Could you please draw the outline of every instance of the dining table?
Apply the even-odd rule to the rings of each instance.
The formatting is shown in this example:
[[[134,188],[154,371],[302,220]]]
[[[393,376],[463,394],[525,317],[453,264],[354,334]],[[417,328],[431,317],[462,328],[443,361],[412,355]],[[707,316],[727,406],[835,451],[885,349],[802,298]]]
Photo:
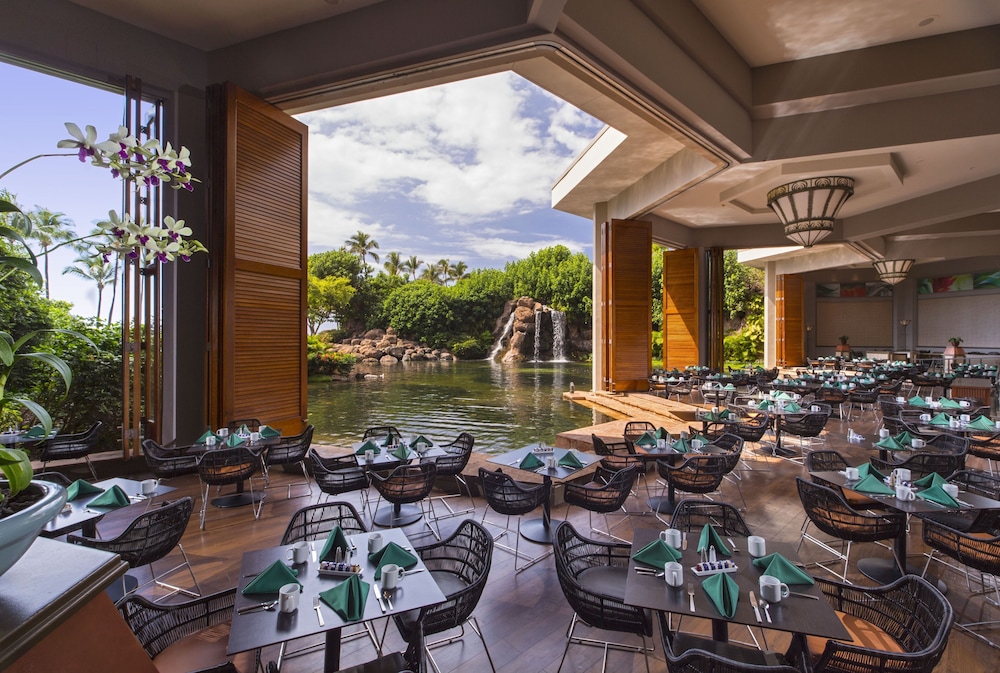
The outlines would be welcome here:
[[[554,447],[543,447],[552,449],[550,453],[536,453],[540,445],[532,444],[505,453],[492,456],[487,462],[506,468],[540,475],[549,489],[549,496],[543,504],[543,515],[541,519],[523,520],[520,525],[521,536],[530,541],[545,545],[552,544],[552,537],[561,520],[552,520],[551,504],[555,485],[575,478],[588,468],[601,460],[602,456],[570,449]],[[553,456],[557,463],[569,454],[573,454],[583,467],[575,467],[560,465],[551,468],[544,465],[534,469],[523,469],[518,466],[530,452],[534,452],[544,464],[548,456]]]
[[[123,511],[137,515],[145,511],[154,501],[159,496],[165,495],[177,489],[159,482],[152,494],[146,495],[142,493],[141,481],[116,477],[96,482],[92,485],[102,489],[102,493],[95,493],[84,495],[66,503],[61,511],[45,525],[40,534],[43,538],[55,538],[79,530],[86,537],[93,538],[97,536],[97,523],[112,511]],[[119,486],[129,498],[130,502],[128,506],[116,508],[110,507],[91,506],[92,502],[108,489]]]
[[[287,564],[288,545],[248,551],[244,552],[241,560],[240,577],[227,649],[229,655],[278,644],[294,639],[323,633],[325,638],[323,673],[333,673],[340,669],[342,627],[352,624],[358,624],[444,602],[445,596],[433,576],[419,558],[415,566],[408,569],[396,588],[387,592],[388,599],[376,594],[381,582],[374,579],[377,565],[368,559],[368,539],[373,533],[360,533],[345,536],[355,550],[349,562],[361,566],[361,580],[371,585],[361,617],[354,621],[346,621],[323,602],[314,608],[314,600],[322,593],[344,582],[344,578],[321,574],[319,560],[311,553],[306,562],[289,566],[302,586],[297,609],[287,613],[276,608],[246,612],[248,608],[278,600],[277,592],[261,594],[244,595],[242,591],[256,576],[276,561]],[[385,545],[393,542],[407,550],[413,549],[402,529],[379,530]],[[311,543],[317,555],[324,545],[323,539]]]
[[[728,624],[748,625],[788,632],[797,637],[814,636],[848,641],[852,638],[818,586],[814,584],[795,584],[790,587],[796,593],[773,603],[765,611],[759,602],[755,609],[750,600],[751,590],[760,601],[759,578],[765,572],[752,564],[747,537],[734,537],[738,551],[728,558],[738,566],[735,572],[727,573],[739,587],[739,596],[734,616],[727,617],[718,611],[701,584],[712,575],[697,576],[693,569],[703,559],[697,550],[700,531],[692,531],[686,535],[691,540],[686,549],[680,550],[683,569],[683,580],[680,586],[672,587],[663,578],[647,573],[641,573],[636,569],[651,567],[630,558],[625,586],[624,604],[678,615],[711,619],[713,640],[723,642],[728,641]],[[767,554],[779,553],[794,564],[801,564],[794,544],[766,540]],[[658,538],[659,530],[652,528],[637,528],[633,537],[632,556]],[[694,592],[693,599],[689,592],[689,586]],[[769,612],[771,621],[765,618]]]

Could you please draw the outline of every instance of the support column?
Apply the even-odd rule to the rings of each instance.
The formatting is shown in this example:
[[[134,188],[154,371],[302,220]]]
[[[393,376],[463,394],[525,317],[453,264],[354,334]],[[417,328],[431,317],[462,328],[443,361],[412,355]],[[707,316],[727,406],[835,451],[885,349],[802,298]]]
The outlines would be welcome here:
[[[607,202],[594,203],[593,222],[593,254],[592,293],[593,297],[592,310],[592,391],[599,391],[604,389],[600,373],[604,371],[604,352],[605,328],[602,309],[604,298],[603,258],[607,252],[604,248],[604,242],[602,234],[602,225],[609,219]]]
[[[764,302],[764,329],[765,333],[764,354],[764,366],[769,369],[776,366],[776,278],[777,274],[775,262],[766,262],[765,267]]]

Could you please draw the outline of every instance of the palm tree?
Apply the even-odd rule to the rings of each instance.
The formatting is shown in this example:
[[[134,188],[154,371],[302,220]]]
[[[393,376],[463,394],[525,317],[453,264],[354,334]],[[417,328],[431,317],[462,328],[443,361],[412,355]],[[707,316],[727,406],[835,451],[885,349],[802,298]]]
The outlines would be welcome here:
[[[440,270],[437,265],[428,265],[423,271],[420,276],[421,279],[430,281],[439,284],[441,283]]]
[[[386,260],[383,265],[389,275],[394,277],[400,275],[404,270],[404,262],[400,253],[394,251],[387,253]]]
[[[414,255],[409,257],[406,261],[403,262],[403,268],[410,276],[411,280],[416,280],[419,268],[424,262]]]
[[[98,291],[98,298],[96,318],[99,323],[102,303],[103,291],[107,285],[115,279],[115,271],[111,264],[105,261],[102,255],[82,255],[74,260],[75,266],[68,266],[63,270],[63,274],[73,275],[96,283]]]
[[[44,282],[46,299],[50,299],[49,265],[48,252],[50,247],[57,242],[65,242],[73,239],[73,232],[68,228],[73,223],[62,213],[54,213],[44,208],[38,208],[27,214],[32,224],[31,231],[27,234],[27,238],[38,241],[41,248],[41,254],[44,258]]]
[[[467,277],[468,275],[467,271],[468,269],[467,264],[463,261],[459,261],[449,266],[447,274],[451,281],[456,282]]]
[[[434,265],[435,269],[435,275],[439,280],[435,282],[438,282],[445,285],[449,277],[450,261],[447,259],[441,259]]]
[[[359,230],[355,235],[348,239],[345,243],[349,252],[359,257],[363,268],[367,273],[368,266],[366,260],[370,256],[375,263],[379,263],[379,255],[372,251],[379,248],[378,243],[368,235]]]

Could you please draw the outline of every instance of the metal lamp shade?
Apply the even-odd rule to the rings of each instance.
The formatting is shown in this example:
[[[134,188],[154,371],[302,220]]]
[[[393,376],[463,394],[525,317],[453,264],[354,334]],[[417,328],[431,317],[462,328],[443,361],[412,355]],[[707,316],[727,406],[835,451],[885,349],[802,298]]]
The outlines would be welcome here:
[[[841,206],[854,192],[854,179],[846,177],[821,177],[800,180],[783,185],[771,190],[767,196],[767,203],[783,223],[786,236],[794,242],[807,248],[820,241],[832,232],[835,218]]]
[[[914,263],[914,259],[897,259],[891,260],[887,259],[875,261],[873,265],[883,282],[894,285],[900,282],[906,278],[910,269]]]

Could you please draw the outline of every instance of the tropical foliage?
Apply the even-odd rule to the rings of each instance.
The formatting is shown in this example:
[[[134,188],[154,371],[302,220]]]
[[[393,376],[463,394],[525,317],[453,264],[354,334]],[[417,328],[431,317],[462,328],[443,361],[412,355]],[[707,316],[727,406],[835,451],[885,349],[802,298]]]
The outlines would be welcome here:
[[[320,336],[308,336],[307,341],[307,376],[336,375],[347,376],[357,360],[353,354],[341,353],[332,348],[330,343]]]

